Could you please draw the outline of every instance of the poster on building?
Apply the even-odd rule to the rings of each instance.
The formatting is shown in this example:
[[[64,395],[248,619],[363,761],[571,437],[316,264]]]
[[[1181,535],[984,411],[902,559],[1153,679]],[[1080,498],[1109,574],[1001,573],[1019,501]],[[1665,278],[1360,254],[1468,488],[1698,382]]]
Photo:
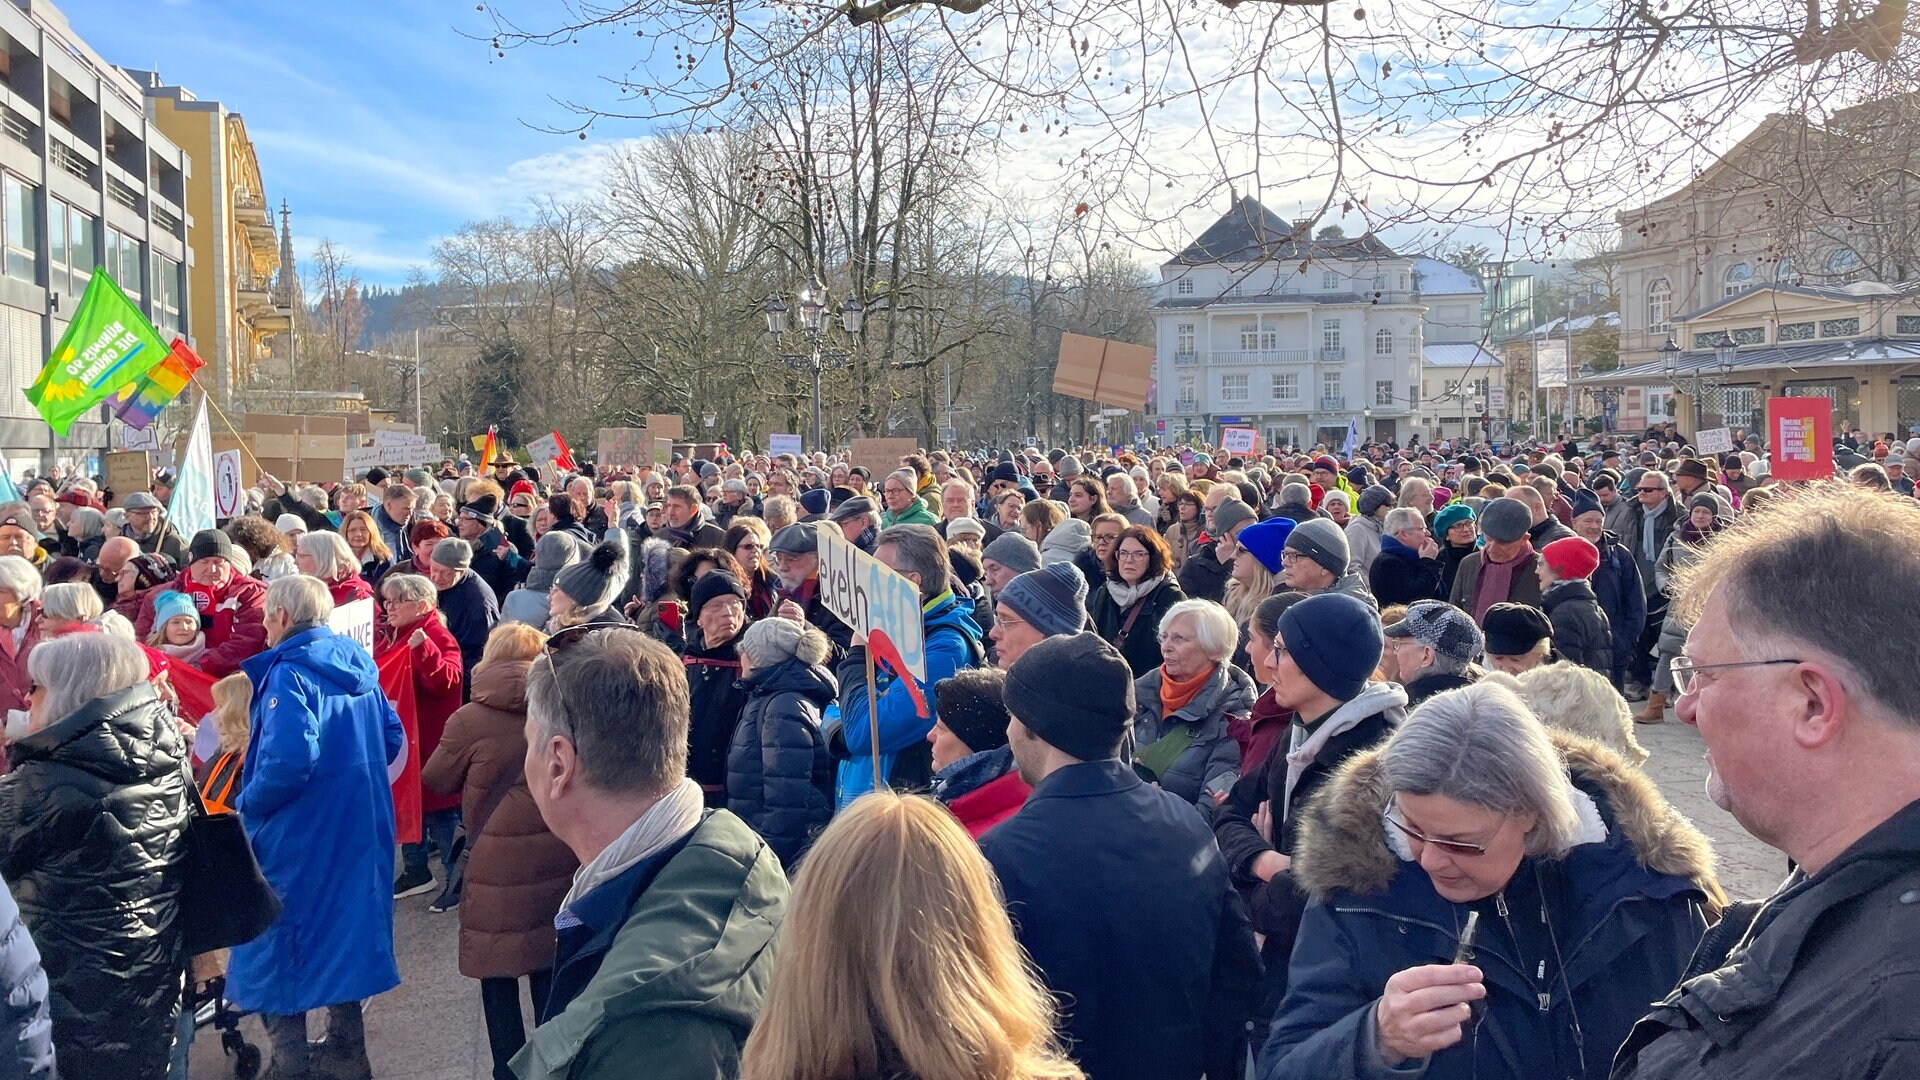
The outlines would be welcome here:
[[[816,529],[819,573],[818,597],[826,608],[852,628],[855,639],[864,642],[875,629],[886,634],[916,679],[926,679],[921,603],[918,586],[845,539],[838,528]]]
[[[1720,427],[1698,430],[1694,441],[1697,450],[1703,454],[1721,454],[1731,452],[1735,449],[1730,428]]]
[[[1507,407],[1507,391],[1504,384],[1493,384],[1488,389],[1487,409],[1494,414],[1504,413]]]
[[[635,468],[652,461],[652,445],[646,428],[599,428],[597,432],[597,465],[602,468],[624,467]]]
[[[1229,454],[1244,455],[1253,452],[1257,436],[1256,430],[1249,427],[1226,427],[1221,431],[1221,446],[1223,451]]]
[[[1568,386],[1568,353],[1567,342],[1563,340],[1548,340],[1536,343],[1535,350],[1537,385],[1540,389],[1561,388]]]
[[[791,454],[797,457],[801,454],[803,445],[801,436],[797,434],[779,433],[771,433],[768,437],[768,450],[770,455]]]
[[[1832,437],[1832,399],[1813,395],[1809,397],[1772,397],[1767,400],[1768,443],[1772,448],[1769,476],[1784,481],[1831,479],[1835,473]]]

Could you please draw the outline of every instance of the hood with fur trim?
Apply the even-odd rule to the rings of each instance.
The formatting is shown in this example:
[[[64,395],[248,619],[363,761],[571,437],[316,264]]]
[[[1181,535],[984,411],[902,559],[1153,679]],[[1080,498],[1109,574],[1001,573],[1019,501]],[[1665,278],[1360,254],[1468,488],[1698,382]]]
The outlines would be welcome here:
[[[1338,892],[1364,895],[1384,892],[1400,870],[1401,858],[1389,845],[1383,815],[1392,793],[1388,790],[1379,747],[1354,756],[1322,787],[1303,811],[1300,836],[1289,868],[1292,880],[1318,901]],[[1709,911],[1715,915],[1729,902],[1718,880],[1710,840],[1668,804],[1652,781],[1615,752],[1598,743],[1552,729],[1549,737],[1566,763],[1576,790],[1603,800],[1640,865],[1653,872],[1688,879],[1706,895]]]

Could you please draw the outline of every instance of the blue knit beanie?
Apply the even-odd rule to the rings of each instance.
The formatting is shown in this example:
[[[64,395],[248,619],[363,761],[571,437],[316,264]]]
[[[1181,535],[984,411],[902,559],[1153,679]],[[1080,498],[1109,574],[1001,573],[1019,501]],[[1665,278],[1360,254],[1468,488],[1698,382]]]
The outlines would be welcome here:
[[[1251,554],[1271,573],[1280,573],[1282,550],[1296,523],[1290,518],[1276,516],[1245,527],[1237,536],[1236,543]]]
[[[175,617],[188,616],[198,620],[199,614],[192,599],[183,593],[173,590],[169,590],[157,594],[153,601],[154,623],[155,629],[164,626],[166,622]]]
[[[1046,635],[1074,634],[1083,629],[1088,621],[1085,606],[1088,587],[1083,575],[1070,561],[1061,561],[1016,576],[1002,588],[996,600]]]
[[[1343,702],[1356,697],[1379,664],[1383,649],[1383,634],[1378,614],[1364,602],[1344,593],[1319,593],[1293,604],[1280,615],[1278,642],[1308,679],[1324,693]]]

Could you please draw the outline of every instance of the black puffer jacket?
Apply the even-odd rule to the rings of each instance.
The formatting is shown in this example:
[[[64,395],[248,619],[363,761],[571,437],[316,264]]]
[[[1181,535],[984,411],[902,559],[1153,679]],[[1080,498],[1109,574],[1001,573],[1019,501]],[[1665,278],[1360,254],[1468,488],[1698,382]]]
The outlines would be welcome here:
[[[143,1078],[165,1076],[186,963],[179,916],[180,872],[189,809],[183,740],[150,684],[143,684],[96,700],[11,745],[12,771],[0,783],[0,875],[11,883],[23,919],[39,948],[50,984],[54,1038],[61,1075],[76,1077]]]
[[[1217,556],[1217,541],[1195,546],[1181,566],[1176,579],[1180,588],[1188,598],[1205,599],[1218,603],[1223,599],[1231,563],[1222,563]]]
[[[1604,675],[1610,674],[1613,663],[1613,643],[1607,617],[1600,607],[1590,583],[1584,580],[1567,580],[1554,583],[1542,596],[1542,607],[1552,625],[1554,646],[1565,660],[1585,666]]]
[[[836,768],[821,730],[821,710],[838,696],[836,677],[822,667],[792,658],[740,681],[749,694],[727,756],[727,808],[759,833],[790,871],[833,813]]]
[[[699,625],[690,623],[687,628],[687,649],[684,656],[690,693],[690,717],[688,775],[702,786],[708,807],[725,807],[729,747],[748,695],[739,685],[740,663],[736,648],[738,637],[714,648],[706,648]]]

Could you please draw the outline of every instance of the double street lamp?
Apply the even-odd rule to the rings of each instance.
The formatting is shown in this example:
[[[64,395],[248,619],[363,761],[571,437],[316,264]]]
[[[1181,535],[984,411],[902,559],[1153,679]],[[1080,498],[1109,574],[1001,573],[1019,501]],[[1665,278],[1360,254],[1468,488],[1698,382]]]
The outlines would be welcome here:
[[[1713,343],[1717,356],[1718,378],[1706,378],[1703,365],[1695,365],[1692,371],[1691,390],[1695,415],[1695,437],[1704,423],[1704,394],[1708,391],[1724,386],[1731,378],[1736,362],[1739,344],[1730,332],[1722,332]],[[1660,347],[1664,374],[1677,385],[1679,373],[1678,358],[1683,350],[1671,334],[1666,343]]]
[[[799,291],[797,300],[800,328],[806,335],[807,351],[802,353],[778,353],[778,360],[790,367],[811,374],[813,451],[825,450],[821,404],[821,377],[827,362],[851,360],[852,352],[825,348],[831,321],[827,315],[828,297],[825,285],[816,277]],[[789,310],[777,294],[770,297],[762,309],[769,333],[777,340],[789,330]],[[839,310],[841,327],[851,340],[860,334],[864,316],[864,305],[856,296],[848,295]]]

